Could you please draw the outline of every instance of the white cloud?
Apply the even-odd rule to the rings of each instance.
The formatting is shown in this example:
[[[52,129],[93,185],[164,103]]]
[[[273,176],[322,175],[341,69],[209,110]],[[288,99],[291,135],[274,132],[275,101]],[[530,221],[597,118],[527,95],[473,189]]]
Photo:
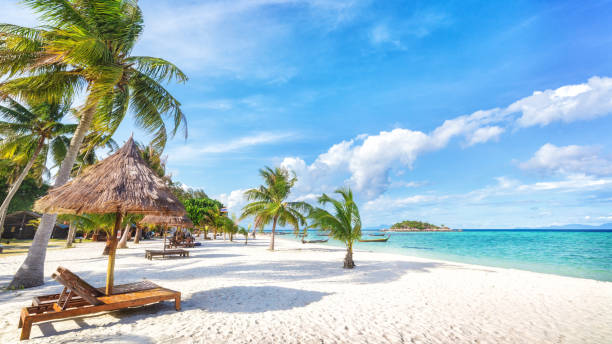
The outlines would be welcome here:
[[[522,99],[510,105],[507,109],[508,113],[519,112],[523,114],[517,121],[519,126],[525,127],[537,125],[543,126],[551,123],[555,121],[562,121],[567,123],[579,120],[586,120],[610,114],[612,111],[612,78],[602,77],[592,77],[585,83],[560,87],[554,90],[537,91],[530,96]]]
[[[413,163],[419,154],[431,144],[431,139],[424,133],[417,131],[413,131],[406,129],[395,129],[389,132],[384,131],[376,135],[370,136],[360,145],[355,146],[352,151],[349,167],[351,174],[350,180],[357,190],[364,191],[368,197],[374,197],[385,191],[389,183],[388,173],[392,165],[399,162],[403,166],[411,168]]]
[[[612,186],[612,178],[598,178],[598,177],[581,174],[567,176],[566,179],[558,181],[539,182],[525,185],[520,185],[517,189],[520,191],[535,191],[554,190],[573,191],[596,190],[606,188]]]
[[[382,195],[377,198],[366,202],[362,208],[366,211],[373,212],[390,211],[405,208],[415,204],[423,204],[427,203],[438,202],[448,198],[448,196],[422,195],[414,195],[406,197],[393,198]]]
[[[389,45],[399,49],[405,49],[405,45],[401,42],[413,38],[420,39],[430,35],[433,32],[439,29],[450,25],[452,22],[448,14],[430,9],[416,11],[413,15],[401,21],[387,21],[374,24],[369,31],[369,38],[372,45],[377,46]]]
[[[243,206],[247,204],[247,201],[243,193],[248,189],[238,189],[232,191],[229,193],[223,193],[212,198],[217,199],[227,207],[230,214],[234,213],[239,217]]]
[[[188,161],[192,160],[207,154],[215,154],[239,151],[253,146],[276,143],[295,139],[297,137],[295,133],[289,132],[280,133],[270,132],[260,132],[220,143],[216,143],[200,146],[193,144],[184,145],[174,148],[168,153],[169,161],[173,162]]]
[[[500,135],[506,130],[498,126],[490,126],[486,127],[479,128],[475,130],[472,136],[469,140],[468,145],[472,145],[486,142],[492,140],[498,140]]]
[[[375,45],[379,45],[389,43],[398,48],[403,48],[403,47],[399,39],[394,38],[391,33],[387,24],[383,23],[379,23],[373,27],[370,31],[369,35],[371,43]]]
[[[539,171],[547,173],[560,174],[587,174],[601,176],[612,175],[612,159],[600,156],[598,147],[572,145],[559,147],[548,143],[538,149],[532,158],[525,162],[519,165],[522,169]]]
[[[545,98],[530,96],[515,102],[506,108],[497,108],[475,111],[474,113],[447,120],[428,134],[423,132],[400,128],[389,131],[382,131],[374,135],[360,135],[354,139],[335,144],[326,152],[318,156],[313,163],[309,165],[299,157],[288,157],[283,160],[281,165],[296,172],[299,178],[299,188],[300,192],[330,191],[343,183],[348,183],[372,200],[386,191],[391,182],[389,174],[393,168],[406,167],[410,169],[420,154],[445,148],[454,138],[464,138],[463,145],[467,147],[499,139],[506,129],[520,122],[519,126],[534,125],[540,122],[525,119],[534,117],[538,108],[547,113],[548,118],[554,118],[550,114],[564,114],[559,119],[566,121],[594,118],[612,112],[612,78],[592,77],[587,83],[561,87],[553,91],[535,92],[534,95],[547,94]],[[557,169],[565,168],[567,173],[590,173],[598,175],[608,174],[610,170],[609,159],[586,155],[571,164],[558,163]],[[539,158],[524,166],[535,166]]]

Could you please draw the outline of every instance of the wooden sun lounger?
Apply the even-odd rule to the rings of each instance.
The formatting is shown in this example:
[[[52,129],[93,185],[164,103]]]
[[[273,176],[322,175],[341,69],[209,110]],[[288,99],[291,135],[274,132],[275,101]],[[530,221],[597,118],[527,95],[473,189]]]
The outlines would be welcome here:
[[[90,285],[65,268],[59,267],[52,277],[65,286],[60,294],[52,294],[33,298],[32,306],[23,308],[20,317],[19,328],[22,328],[20,340],[29,339],[31,328],[33,323],[76,316],[145,305],[174,299],[176,311],[180,310],[180,292],[167,289],[148,281],[114,286],[115,294],[106,296],[103,292],[104,288],[95,288]]]
[[[169,256],[177,255],[180,257],[189,257],[189,251],[181,249],[175,249],[171,250],[146,250],[145,253],[145,258],[151,260],[152,260],[153,257],[158,256],[162,256],[162,258],[166,258],[164,257]]]
[[[171,239],[169,244],[168,247],[173,248],[171,247],[179,248],[177,247],[191,248],[195,247],[195,240],[194,242],[193,238],[188,238],[184,240],[180,241],[173,238],[174,239]]]

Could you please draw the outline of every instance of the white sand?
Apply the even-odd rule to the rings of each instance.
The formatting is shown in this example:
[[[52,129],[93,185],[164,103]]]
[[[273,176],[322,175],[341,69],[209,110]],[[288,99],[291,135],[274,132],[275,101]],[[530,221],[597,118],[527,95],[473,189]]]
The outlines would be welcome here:
[[[171,301],[135,309],[33,325],[30,343],[41,343],[368,343],[612,343],[612,283],[505,269],[501,269],[372,252],[355,252],[356,268],[351,271],[341,269],[344,250],[324,246],[306,245],[287,240],[277,240],[277,252],[267,252],[267,237],[260,237],[246,248],[243,244],[207,240],[202,247],[191,249],[191,258],[147,261],[143,256],[144,248],[160,248],[160,241],[147,241],[118,252],[116,284],[147,279],[183,293],[183,311],[175,312]],[[48,251],[47,275],[59,265],[69,268],[94,285],[104,285],[106,258],[101,256],[103,243],[81,244],[76,249]],[[45,286],[22,291],[0,293],[0,344],[17,342],[19,332],[17,325],[20,308],[29,304],[31,296],[60,291],[59,285],[49,279]],[[25,256],[0,257],[0,284],[5,286]]]

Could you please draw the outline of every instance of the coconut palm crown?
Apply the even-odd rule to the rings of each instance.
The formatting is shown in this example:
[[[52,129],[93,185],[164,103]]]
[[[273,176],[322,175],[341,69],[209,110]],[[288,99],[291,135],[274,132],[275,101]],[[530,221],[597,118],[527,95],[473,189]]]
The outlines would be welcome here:
[[[291,190],[297,181],[295,175],[290,174],[288,170],[278,167],[274,169],[266,167],[258,172],[264,180],[264,185],[245,191],[245,197],[251,202],[243,207],[241,218],[252,216],[256,219],[257,226],[261,227],[272,222],[272,234],[269,249],[273,251],[274,247],[275,230],[277,225],[284,226],[288,224],[297,229],[301,224],[305,223],[305,218],[304,213],[310,210],[310,206],[304,202],[290,202],[286,200],[290,195]]]
[[[318,202],[322,205],[332,205],[333,213],[321,208],[316,208],[311,211],[309,215],[313,222],[311,227],[317,227],[330,232],[330,235],[335,239],[344,242],[347,248],[347,251],[344,262],[344,268],[352,268],[355,266],[352,255],[353,242],[361,237],[361,221],[359,211],[357,205],[353,199],[353,193],[349,187],[335,190],[335,193],[341,195],[341,200],[334,199],[325,194],[318,198]]]
[[[17,166],[23,166],[17,178],[10,188],[0,207],[0,237],[4,227],[4,221],[10,202],[26,177],[30,173],[41,182],[43,175],[47,173],[46,165],[49,154],[56,165],[64,158],[69,141],[69,137],[76,128],[75,124],[66,124],[61,122],[70,109],[69,104],[54,104],[44,103],[23,105],[10,98],[6,98],[4,104],[0,103],[0,158],[13,160]]]
[[[135,0],[58,0],[54,1],[26,0],[22,2],[39,13],[46,26],[37,28],[30,28],[9,24],[0,24],[0,75],[9,78],[0,84],[0,93],[13,94],[23,98],[57,102],[62,99],[72,99],[75,94],[86,89],[87,99],[80,113],[80,121],[89,122],[93,119],[93,132],[114,132],[131,107],[137,125],[148,131],[155,132],[154,145],[162,148],[168,138],[164,118],[170,118],[173,122],[173,135],[182,127],[186,134],[185,118],[180,108],[180,104],[161,84],[172,80],[187,81],[186,75],[173,64],[161,58],[145,56],[132,56],[131,52],[143,29],[143,16]]]

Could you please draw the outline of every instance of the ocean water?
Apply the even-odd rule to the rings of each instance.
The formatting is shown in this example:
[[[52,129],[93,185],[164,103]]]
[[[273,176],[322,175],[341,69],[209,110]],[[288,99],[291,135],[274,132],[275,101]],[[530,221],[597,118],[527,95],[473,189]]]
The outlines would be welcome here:
[[[422,257],[498,267],[511,268],[612,282],[612,230],[589,231],[585,230],[465,230],[460,232],[391,233],[390,239],[383,243],[357,243],[355,248],[376,251],[380,251]],[[309,239],[325,239],[326,237],[318,236],[316,231],[309,230]],[[341,242],[331,239],[326,245],[343,246]],[[367,234],[378,232],[363,230],[363,237],[378,238]],[[292,234],[282,236],[296,239]]]

